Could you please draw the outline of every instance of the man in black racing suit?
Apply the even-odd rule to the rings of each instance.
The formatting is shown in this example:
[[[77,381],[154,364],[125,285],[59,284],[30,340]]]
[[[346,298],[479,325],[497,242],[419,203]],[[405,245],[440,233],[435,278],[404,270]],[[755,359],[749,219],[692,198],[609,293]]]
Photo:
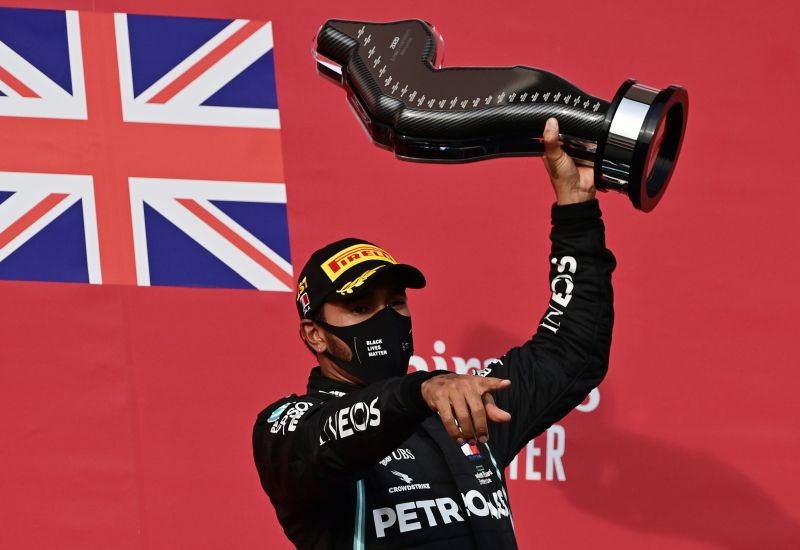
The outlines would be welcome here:
[[[552,209],[551,300],[533,338],[481,371],[480,376],[451,374],[444,371],[406,373],[411,352],[411,323],[404,289],[424,287],[424,279],[418,269],[396,262],[387,251],[360,239],[340,240],[314,253],[299,277],[297,298],[301,336],[321,364],[310,373],[306,395],[281,398],[258,415],[253,434],[254,458],[262,482],[288,538],[301,549],[491,548],[497,550],[517,547],[503,470],[526,443],[568,413],[603,379],[607,369],[613,319],[611,276],[616,261],[604,242],[604,227],[594,191],[591,169],[576,166],[559,146],[557,121],[550,119],[545,130],[545,163],[558,200]]]

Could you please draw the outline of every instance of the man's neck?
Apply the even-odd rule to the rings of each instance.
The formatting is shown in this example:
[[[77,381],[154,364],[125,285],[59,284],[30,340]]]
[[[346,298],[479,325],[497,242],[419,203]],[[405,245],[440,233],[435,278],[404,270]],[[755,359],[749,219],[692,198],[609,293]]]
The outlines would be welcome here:
[[[360,386],[366,385],[359,379],[348,373],[338,365],[326,354],[322,353],[318,353],[317,356],[319,363],[320,369],[323,375],[333,380],[355,385]]]

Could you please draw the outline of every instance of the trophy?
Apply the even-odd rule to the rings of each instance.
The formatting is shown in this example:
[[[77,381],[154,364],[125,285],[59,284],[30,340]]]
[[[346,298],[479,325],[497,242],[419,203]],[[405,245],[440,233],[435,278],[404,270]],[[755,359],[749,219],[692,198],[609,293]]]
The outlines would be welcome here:
[[[599,190],[613,190],[627,194],[635,207],[648,213],[662,198],[678,158],[687,119],[688,95],[684,88],[673,85],[660,90],[629,80],[623,83],[610,103],[588,94],[553,73],[529,67],[442,67],[443,41],[432,25],[416,19],[380,24],[331,19],[321,27],[315,39],[314,54],[319,72],[345,88],[349,102],[375,143],[394,151],[398,159],[450,163],[474,161],[495,157],[544,154],[543,129],[548,117],[558,118],[562,148],[577,164],[594,167],[595,187]]]

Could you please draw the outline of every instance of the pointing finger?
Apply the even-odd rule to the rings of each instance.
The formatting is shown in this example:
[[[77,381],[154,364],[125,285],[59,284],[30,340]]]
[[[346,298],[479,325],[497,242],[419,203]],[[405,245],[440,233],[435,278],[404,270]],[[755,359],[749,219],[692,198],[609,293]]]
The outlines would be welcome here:
[[[477,377],[480,379],[481,389],[483,391],[490,391],[503,390],[511,385],[511,380],[507,379],[503,379],[494,377],[482,377],[484,378]]]
[[[491,394],[488,393],[483,395],[483,401],[488,419],[493,422],[504,423],[511,421],[511,414],[495,405],[495,400]]]

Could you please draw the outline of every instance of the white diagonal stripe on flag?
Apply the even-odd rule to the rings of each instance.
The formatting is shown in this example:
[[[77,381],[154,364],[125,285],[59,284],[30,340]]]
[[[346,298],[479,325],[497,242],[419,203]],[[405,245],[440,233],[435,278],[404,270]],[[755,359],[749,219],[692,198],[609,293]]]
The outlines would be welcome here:
[[[80,197],[75,195],[69,195],[49,210],[23,231],[0,249],[0,261],[2,261],[33,237],[56,218],[62,214],[70,207],[80,200]]]
[[[38,95],[41,98],[47,98],[51,100],[61,99],[63,101],[71,100],[72,98],[67,91],[63,89],[51,79],[5,44],[4,42],[0,41],[0,59],[2,62],[3,68]]]
[[[261,28],[246,39],[237,47],[223,57],[206,71],[174,96],[168,103],[179,105],[199,105],[220,89],[220,82],[229,82],[258,59],[273,48],[272,27],[271,22],[267,22]]]
[[[207,200],[196,199],[196,202],[221,223],[242,237],[247,242],[283,271],[290,276],[293,274],[291,264],[284,259],[260,240],[254,236],[245,228],[232,219],[224,212]]]
[[[253,247],[278,269],[291,276],[292,269],[290,264],[209,201],[218,200],[286,204],[285,184],[273,183],[145,178],[129,178],[138,285],[151,285],[146,230],[143,206],[145,202],[259,290],[292,290],[253,259],[179,203],[177,199],[191,199]]]
[[[75,119],[82,120],[87,119],[87,114],[78,13],[74,11],[66,11],[67,35],[71,74],[72,96],[50,78],[0,40],[0,59],[5,70],[39,96],[38,98],[22,97],[17,92],[6,94],[8,96],[0,99],[0,116],[16,116],[42,118]],[[4,93],[11,87],[7,85],[2,87]]]
[[[168,200],[151,198],[147,200],[147,204],[164,216],[177,227],[232,269],[249,283],[259,290],[279,290],[290,291],[291,289],[282,283],[243,252],[173,199]]]
[[[180,77],[237,31],[250,22],[246,20],[234,21],[138,96],[134,97],[127,16],[123,14],[115,14],[117,54],[124,121],[132,122],[145,122],[170,124],[206,125],[230,127],[280,129],[279,109],[245,107],[200,105],[230,80],[222,77],[234,77],[250,64],[242,64],[252,58],[251,63],[272,49],[273,43],[271,22],[266,24],[224,57],[164,104],[146,102]]]
[[[10,172],[0,172],[0,191],[10,191],[15,193],[0,204],[0,232],[4,231],[52,193],[69,195],[4,246],[0,251],[0,262],[7,257],[78,201],[82,201],[82,210],[89,282],[93,284],[102,283],[99,252],[99,242],[95,214],[92,177],[87,175],[57,174]]]
[[[132,102],[145,103],[173,82],[242,27],[247,24],[248,20],[235,20],[210,39],[194,52],[160,78],[134,99],[132,81],[126,83],[131,85],[123,87],[123,93],[129,95],[125,98]],[[115,17],[115,22],[118,60],[121,68],[121,77],[131,78],[132,73],[130,63],[130,46],[127,22],[127,14],[117,13]]]
[[[27,212],[38,204],[48,196],[50,192],[42,190],[28,190],[26,191],[17,191],[10,197],[0,204],[0,232],[3,232]]]

